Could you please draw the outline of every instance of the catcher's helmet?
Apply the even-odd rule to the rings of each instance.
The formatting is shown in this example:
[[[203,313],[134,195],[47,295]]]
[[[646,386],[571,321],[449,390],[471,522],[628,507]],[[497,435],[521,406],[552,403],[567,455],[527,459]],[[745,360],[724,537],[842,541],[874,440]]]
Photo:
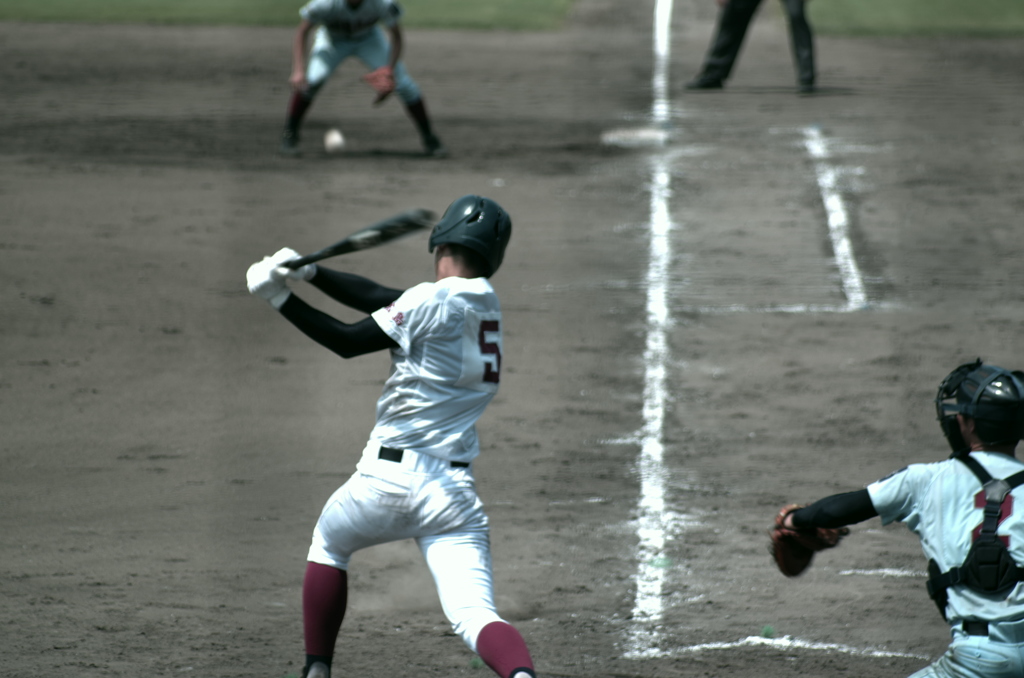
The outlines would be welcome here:
[[[965,454],[971,450],[960,432],[956,414],[972,417],[975,421],[975,431],[982,441],[989,444],[1012,444],[1024,437],[1024,372],[1007,370],[997,366],[985,364],[979,357],[975,362],[961,365],[949,374],[940,385],[935,400],[936,409],[941,428],[955,455]]]
[[[490,277],[501,265],[506,247],[511,237],[512,223],[508,213],[497,203],[490,199],[475,195],[466,195],[453,201],[432,231],[428,243],[428,251],[433,252],[436,246],[443,244],[456,244],[467,248],[477,253],[489,267],[485,277]]]

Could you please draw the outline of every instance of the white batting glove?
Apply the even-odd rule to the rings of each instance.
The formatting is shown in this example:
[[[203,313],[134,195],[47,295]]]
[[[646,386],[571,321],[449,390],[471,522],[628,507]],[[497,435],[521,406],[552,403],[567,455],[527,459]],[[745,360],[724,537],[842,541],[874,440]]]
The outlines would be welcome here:
[[[278,279],[299,280],[307,281],[313,278],[317,272],[316,264],[307,264],[296,269],[292,269],[285,266],[277,266],[271,274]]]
[[[277,264],[271,275],[280,280],[288,279],[293,280],[303,280],[308,281],[316,274],[317,270],[315,264],[310,264],[294,269],[281,265],[300,258],[299,253],[290,248],[282,248],[269,258]]]
[[[267,301],[274,309],[279,309],[291,294],[284,280],[273,275],[274,270],[278,267],[278,262],[272,257],[268,257],[251,265],[246,273],[247,286],[250,293]]]

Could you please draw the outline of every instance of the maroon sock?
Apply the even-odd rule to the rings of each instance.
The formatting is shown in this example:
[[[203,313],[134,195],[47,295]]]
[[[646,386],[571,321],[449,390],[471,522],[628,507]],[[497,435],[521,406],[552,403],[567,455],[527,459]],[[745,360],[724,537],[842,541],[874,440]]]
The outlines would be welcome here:
[[[528,669],[532,672],[533,664],[527,647],[522,637],[514,627],[504,622],[492,622],[482,629],[476,641],[477,651],[482,660],[502,678],[509,678],[516,669]]]
[[[306,654],[310,655],[333,656],[336,641],[345,613],[347,602],[347,573],[343,570],[309,561],[306,570],[303,585],[303,616]]]
[[[297,131],[306,112],[312,104],[313,99],[311,95],[306,93],[295,91],[297,92],[293,92],[288,107],[286,127],[293,132]]]

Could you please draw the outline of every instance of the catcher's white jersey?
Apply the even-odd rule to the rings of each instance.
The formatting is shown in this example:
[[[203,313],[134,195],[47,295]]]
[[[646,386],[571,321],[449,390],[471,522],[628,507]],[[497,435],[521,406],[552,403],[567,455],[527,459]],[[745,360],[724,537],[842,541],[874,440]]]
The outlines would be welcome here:
[[[378,22],[390,28],[396,25],[403,12],[401,6],[393,0],[364,0],[356,7],[350,7],[346,0],[312,0],[300,9],[300,16],[311,23],[323,25],[334,39],[356,40],[368,36]]]
[[[984,497],[979,479],[961,462],[952,459],[941,462],[911,465],[868,486],[870,497],[884,524],[901,521],[920,538],[925,556],[936,561],[943,572],[963,564],[973,541],[973,535],[979,530],[983,520]],[[951,587],[948,591],[947,617],[951,625],[965,619],[991,621],[1024,619],[1024,583],[1019,583],[1005,599],[979,593],[962,586]],[[1008,540],[1009,552],[1018,565],[1024,565],[1024,486],[1016,488],[1004,501],[997,534]],[[1024,469],[1024,462],[1004,454],[985,452],[971,452],[993,478],[1005,478]]]
[[[469,462],[480,453],[475,423],[497,391],[501,364],[502,337],[500,304],[488,279],[449,277],[434,283],[423,283],[407,290],[392,304],[373,313],[374,320],[399,346],[392,350],[392,368],[377,405],[377,421],[369,439],[387,447],[413,451],[452,461]]]

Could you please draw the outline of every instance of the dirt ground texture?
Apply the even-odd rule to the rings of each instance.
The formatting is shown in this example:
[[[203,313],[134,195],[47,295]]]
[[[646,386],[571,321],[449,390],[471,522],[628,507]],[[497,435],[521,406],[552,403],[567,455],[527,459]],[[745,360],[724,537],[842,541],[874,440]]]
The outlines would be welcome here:
[[[777,507],[863,486],[908,463],[947,456],[930,401],[943,375],[976,355],[1006,367],[1024,368],[1024,169],[1024,40],[817,38],[820,93],[798,97],[785,31],[776,7],[763,8],[725,91],[687,93],[713,31],[714,3],[675,4],[669,67],[673,135],[664,149],[603,146],[602,132],[645,125],[651,108],[653,2],[580,1],[566,30],[551,33],[408,31],[407,60],[452,155],[443,161],[421,158],[416,133],[395,100],[376,109],[355,65],[345,64],[311,110],[299,160],[274,154],[286,104],[291,30],[1,24],[0,294],[0,672],[5,676],[287,676],[302,669],[300,585],[310,533],[323,502],[355,467],[387,369],[387,355],[341,361],[304,337],[244,289],[246,266],[284,245],[311,252],[364,225],[413,206],[440,211],[458,195],[482,192],[507,206],[516,232],[496,284],[507,321],[502,390],[479,424],[484,450],[475,473],[491,519],[499,606],[531,646],[540,677],[905,676],[943,652],[949,634],[925,592],[920,545],[905,528],[867,521],[795,581],[777,574],[766,552],[766,529]],[[665,610],[651,659],[627,658],[624,639],[636,630],[638,431],[642,426],[651,161],[657,154],[671,166],[670,396],[664,426],[667,502],[682,519],[666,545]],[[447,625],[417,550],[406,543],[366,550],[353,559],[349,608],[335,662],[337,676],[488,676]],[[829,140],[869,305],[855,312],[770,310],[784,305],[841,306],[845,301],[806,135],[813,128]],[[399,288],[431,277],[424,241],[409,239],[332,263]],[[748,645],[695,649],[760,636],[768,625],[776,635],[855,651]],[[318,138],[336,125],[350,141],[343,155],[326,156]],[[355,316],[301,287],[300,295],[345,320]],[[858,575],[882,567],[912,574],[904,578]]]

